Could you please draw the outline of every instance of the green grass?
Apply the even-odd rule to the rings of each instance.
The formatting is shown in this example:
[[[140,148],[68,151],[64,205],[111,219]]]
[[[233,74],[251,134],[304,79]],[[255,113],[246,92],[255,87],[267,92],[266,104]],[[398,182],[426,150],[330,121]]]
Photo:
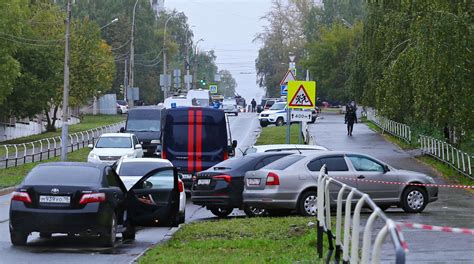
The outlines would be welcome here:
[[[286,144],[286,136],[287,126],[283,126],[279,127],[275,126],[270,126],[268,127],[262,128],[259,138],[257,140],[256,145],[279,144]],[[298,144],[298,136],[300,132],[300,128],[299,124],[293,124],[290,128],[291,133],[290,141],[294,144]]]
[[[30,163],[16,167],[13,167],[5,169],[0,169],[0,188],[10,187],[11,186],[15,186],[19,184],[30,170],[40,163],[45,163],[49,162],[60,161],[60,157],[56,157],[51,159],[42,161],[40,162]],[[77,151],[71,152],[73,153],[68,153],[68,160],[71,161],[83,161],[81,162],[87,161],[87,156],[90,151],[88,148],[84,148]]]
[[[387,132],[385,132],[382,136],[387,140],[405,150],[409,149],[413,149],[417,147],[399,138],[394,136]],[[369,128],[378,133],[382,134],[382,129],[380,129],[377,125],[370,121],[364,118],[362,118],[362,120]]]
[[[426,164],[432,167],[447,179],[456,183],[463,185],[474,185],[474,180],[467,177],[461,174],[448,165],[435,159],[435,158],[428,156],[419,156],[421,157],[417,157],[417,159]],[[474,190],[470,190],[474,192]]]
[[[139,264],[158,263],[323,263],[316,257],[316,228],[307,226],[309,221],[314,221],[314,218],[296,217],[283,217],[281,218],[244,218],[225,220],[206,221],[184,225],[167,243],[157,246],[149,251],[139,260]]]

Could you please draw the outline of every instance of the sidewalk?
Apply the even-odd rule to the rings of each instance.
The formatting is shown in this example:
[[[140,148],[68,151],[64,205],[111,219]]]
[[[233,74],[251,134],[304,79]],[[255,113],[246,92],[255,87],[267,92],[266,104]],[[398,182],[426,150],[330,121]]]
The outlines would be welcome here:
[[[370,155],[388,163],[396,168],[417,171],[433,176],[436,182],[442,184],[447,183],[442,177],[438,176],[432,168],[418,161],[408,153],[384,139],[381,135],[373,131],[364,124],[355,124],[352,138],[348,136],[343,115],[331,114],[322,114],[315,125],[311,125],[309,130],[316,140],[316,144],[324,146],[331,150],[344,150],[358,152]],[[470,262],[474,261],[474,237],[460,234],[441,233],[417,230],[403,229],[404,234],[409,246],[410,252],[407,259],[407,263],[430,261],[440,263],[461,261]],[[396,221],[402,221],[443,226],[474,228],[474,195],[462,189],[441,188],[439,194],[439,200],[427,206],[423,214],[407,214],[398,208],[392,208],[386,211],[388,216]],[[387,247],[387,252],[393,252],[393,249]]]

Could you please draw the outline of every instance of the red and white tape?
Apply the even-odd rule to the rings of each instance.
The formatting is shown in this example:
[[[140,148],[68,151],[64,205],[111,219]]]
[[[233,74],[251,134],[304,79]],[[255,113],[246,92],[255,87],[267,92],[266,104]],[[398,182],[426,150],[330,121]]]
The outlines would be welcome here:
[[[401,185],[420,186],[430,187],[449,188],[455,188],[470,189],[474,189],[474,186],[466,185],[456,185],[436,184],[425,184],[415,183],[399,182],[395,182],[376,180],[361,179],[346,177],[333,177],[336,179],[341,179],[354,181],[358,181],[383,184]]]
[[[435,226],[422,224],[412,223],[401,222],[397,222],[397,226],[401,226],[414,229],[420,229],[425,230],[442,232],[453,233],[461,234],[474,235],[474,229],[462,228],[456,228],[444,226]]]

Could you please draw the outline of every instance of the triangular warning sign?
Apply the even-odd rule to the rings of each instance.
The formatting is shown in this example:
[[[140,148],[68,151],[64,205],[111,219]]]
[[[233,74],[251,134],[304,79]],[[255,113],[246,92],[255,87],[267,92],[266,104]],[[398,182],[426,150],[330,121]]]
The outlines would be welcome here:
[[[285,85],[290,81],[295,81],[296,79],[292,71],[290,70],[289,69],[285,75],[285,77],[281,80],[280,85]]]
[[[291,100],[289,104],[289,106],[296,106],[294,107],[303,106],[309,107],[314,106],[314,105],[307,93],[303,85],[301,84],[298,89],[297,91]]]

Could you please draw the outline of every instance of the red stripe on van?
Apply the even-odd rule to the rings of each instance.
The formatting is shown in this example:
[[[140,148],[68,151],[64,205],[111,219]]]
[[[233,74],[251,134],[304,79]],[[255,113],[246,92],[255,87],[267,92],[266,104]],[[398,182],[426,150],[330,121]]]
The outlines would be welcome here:
[[[197,112],[196,110],[196,171],[201,171],[202,169],[202,110],[198,110]]]
[[[193,172],[194,168],[194,153],[195,155],[194,148],[194,115],[195,113],[193,109],[190,109],[188,113],[188,172]]]

